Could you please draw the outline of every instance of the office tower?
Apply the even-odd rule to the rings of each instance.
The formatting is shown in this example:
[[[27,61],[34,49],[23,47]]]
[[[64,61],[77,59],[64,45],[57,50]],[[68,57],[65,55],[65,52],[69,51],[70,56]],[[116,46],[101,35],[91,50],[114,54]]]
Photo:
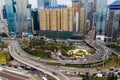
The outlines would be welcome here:
[[[44,30],[57,31],[73,31],[73,27],[72,29],[73,23],[73,8],[64,8],[62,9],[56,8],[54,9],[43,9],[39,10],[40,18],[40,24],[41,22],[40,26],[40,30]]]
[[[19,28],[18,32],[19,31],[18,33],[20,37],[22,34],[22,33],[27,32],[28,32],[28,28],[29,29],[27,25],[27,20],[30,20],[26,17],[29,17],[27,15],[29,14],[29,10],[27,9],[28,1],[29,0],[16,0],[16,9],[18,17]]]
[[[119,4],[120,6],[120,1],[118,1],[120,0],[116,1],[109,5],[110,6],[109,9],[109,15],[107,27],[106,31],[107,35],[106,33],[108,40],[111,39],[111,41],[117,41],[117,39],[119,36],[119,27],[120,15],[120,11]]]
[[[86,10],[87,16],[87,20],[91,21],[90,22],[90,26],[87,27],[89,31],[90,30],[93,29],[94,25],[95,11],[95,6],[94,8],[95,4],[95,1],[91,0],[83,0],[83,6]]]
[[[53,6],[57,5],[57,0],[50,0],[50,5]]]
[[[57,0],[37,0],[38,9],[39,8],[44,8],[44,6],[52,6],[57,5]]]
[[[3,18],[3,19],[7,19],[7,15],[5,5],[4,5],[2,10]]]
[[[28,23],[26,23],[27,27],[27,32],[30,33],[32,32],[32,23],[31,10],[31,4],[27,4],[26,10],[26,14],[27,18],[26,16],[27,20],[26,22]]]
[[[0,21],[4,20],[3,19],[3,10],[2,12],[3,9],[3,4],[4,6],[3,2],[4,4],[3,0],[1,0],[0,3]]]
[[[112,33],[113,21],[114,15],[114,11],[110,11],[109,14],[107,22],[107,26],[105,32],[105,36],[107,36],[106,42],[107,41],[112,41]]]
[[[7,16],[8,26],[9,32],[16,32],[15,24],[14,13],[13,4],[13,0],[5,0],[5,7]]]
[[[85,8],[81,7],[79,11],[80,15],[79,13],[80,17],[79,15],[80,22],[79,23],[78,32],[81,34],[86,34],[86,25],[87,17],[87,13]]]
[[[39,20],[38,13],[38,9],[34,9],[32,12],[32,18],[33,30],[36,31],[40,30],[39,27]]]
[[[96,35],[104,36],[105,34],[106,21],[107,15],[107,0],[97,0],[96,7]]]
[[[120,43],[120,22],[119,20],[119,24],[118,31],[117,42]]]

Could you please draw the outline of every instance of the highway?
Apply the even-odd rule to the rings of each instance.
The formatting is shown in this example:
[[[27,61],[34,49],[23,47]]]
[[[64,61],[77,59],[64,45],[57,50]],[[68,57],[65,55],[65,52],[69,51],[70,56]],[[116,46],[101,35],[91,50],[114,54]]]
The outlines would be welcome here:
[[[66,64],[75,64],[86,65],[91,63],[91,65],[95,66],[96,65],[103,64],[103,60],[109,58],[109,57],[111,54],[111,53],[108,49],[101,45],[95,44],[89,44],[89,42],[86,41],[86,43],[87,43],[91,46],[95,48],[96,49],[96,53],[95,54],[90,56],[85,59],[86,58],[80,58],[77,60],[67,60],[69,59],[65,60],[67,59],[63,60],[49,60],[41,59],[41,57],[39,61],[46,63],[51,63]],[[25,54],[30,57],[30,58],[34,60],[38,60],[37,57],[31,55],[22,50],[20,46],[18,42],[17,43],[16,42],[17,46],[15,46],[19,48],[17,49],[22,51],[18,51],[24,53]],[[54,56],[57,57],[59,56]]]
[[[96,65],[103,64],[103,60],[109,58],[109,57],[111,54],[110,50],[104,46],[96,44],[91,44],[93,43],[89,44],[90,43],[86,41],[86,43],[95,48],[96,49],[96,53],[95,54],[90,56],[86,58],[86,60],[83,58],[81,58],[77,60],[65,60],[67,59],[63,60],[49,60],[41,59],[41,57],[39,61],[45,63],[51,63],[66,64],[74,64],[72,65],[76,64],[85,65],[90,64],[94,66]],[[37,60],[38,61],[37,57],[31,55],[22,50],[19,43],[16,41],[16,47],[19,54],[22,54],[20,55],[24,57],[25,56],[30,56],[28,57],[34,60]],[[56,55],[55,57],[57,57]]]
[[[43,65],[39,63],[34,61],[35,60],[30,59],[29,56],[21,56],[19,53],[21,52],[18,53],[19,50],[17,50],[18,48],[15,40],[11,41],[10,42],[10,43],[8,47],[9,47],[9,51],[12,57],[16,60],[31,67],[43,72],[51,76],[57,80],[69,80],[69,78],[68,78],[63,74],[59,72],[44,66]],[[57,74],[53,74],[53,72],[55,73]]]

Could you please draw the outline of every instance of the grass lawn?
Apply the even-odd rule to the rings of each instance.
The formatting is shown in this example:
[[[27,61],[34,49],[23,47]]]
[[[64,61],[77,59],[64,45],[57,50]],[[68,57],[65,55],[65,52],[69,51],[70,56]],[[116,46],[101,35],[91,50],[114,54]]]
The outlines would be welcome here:
[[[2,54],[4,53],[0,53],[0,62],[5,63],[6,63],[6,59],[4,55]]]
[[[92,68],[100,67],[98,68],[105,69],[109,69],[111,67],[120,68],[120,58],[119,58],[116,56],[112,55],[110,59],[103,65],[105,66],[102,65],[94,67]]]
[[[80,50],[73,55],[75,56],[81,56],[85,54],[85,52],[81,50]]]
[[[8,61],[12,60],[11,56],[10,55],[8,52],[0,52],[0,62],[5,63],[10,62]]]
[[[106,79],[98,77],[91,77],[87,78],[82,79],[84,80],[106,80]]]
[[[105,45],[108,47],[114,49],[119,52],[120,52],[120,45],[118,44],[107,44],[109,45]]]

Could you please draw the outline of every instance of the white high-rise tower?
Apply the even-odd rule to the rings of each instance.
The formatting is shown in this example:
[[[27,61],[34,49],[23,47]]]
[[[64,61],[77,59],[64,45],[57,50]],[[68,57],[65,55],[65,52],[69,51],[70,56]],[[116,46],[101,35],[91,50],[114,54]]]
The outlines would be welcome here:
[[[4,1],[2,0],[0,0],[0,21],[4,20],[3,19],[3,15],[2,11],[4,3]]]

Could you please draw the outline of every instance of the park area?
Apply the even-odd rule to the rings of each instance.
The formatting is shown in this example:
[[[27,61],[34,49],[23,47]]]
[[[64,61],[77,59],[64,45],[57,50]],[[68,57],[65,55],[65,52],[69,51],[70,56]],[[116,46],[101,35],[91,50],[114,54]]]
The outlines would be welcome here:
[[[90,48],[86,49],[87,48],[83,49],[80,49],[76,46],[80,46],[82,47],[83,45],[78,45],[71,44],[64,42],[58,42],[54,40],[50,41],[39,40],[33,39],[32,40],[28,41],[30,40],[24,40],[21,42],[21,46],[23,49],[24,50],[30,54],[35,56],[38,57],[48,59],[53,59],[51,56],[52,53],[60,53],[60,55],[70,58],[72,57],[76,58],[74,57],[86,57],[90,55],[95,53],[96,51],[92,48],[88,47]],[[87,45],[84,44],[84,45],[85,46],[89,47]]]
[[[8,51],[7,44],[3,43],[1,43],[0,46],[0,63],[6,63],[10,61],[11,59],[11,57]]]

